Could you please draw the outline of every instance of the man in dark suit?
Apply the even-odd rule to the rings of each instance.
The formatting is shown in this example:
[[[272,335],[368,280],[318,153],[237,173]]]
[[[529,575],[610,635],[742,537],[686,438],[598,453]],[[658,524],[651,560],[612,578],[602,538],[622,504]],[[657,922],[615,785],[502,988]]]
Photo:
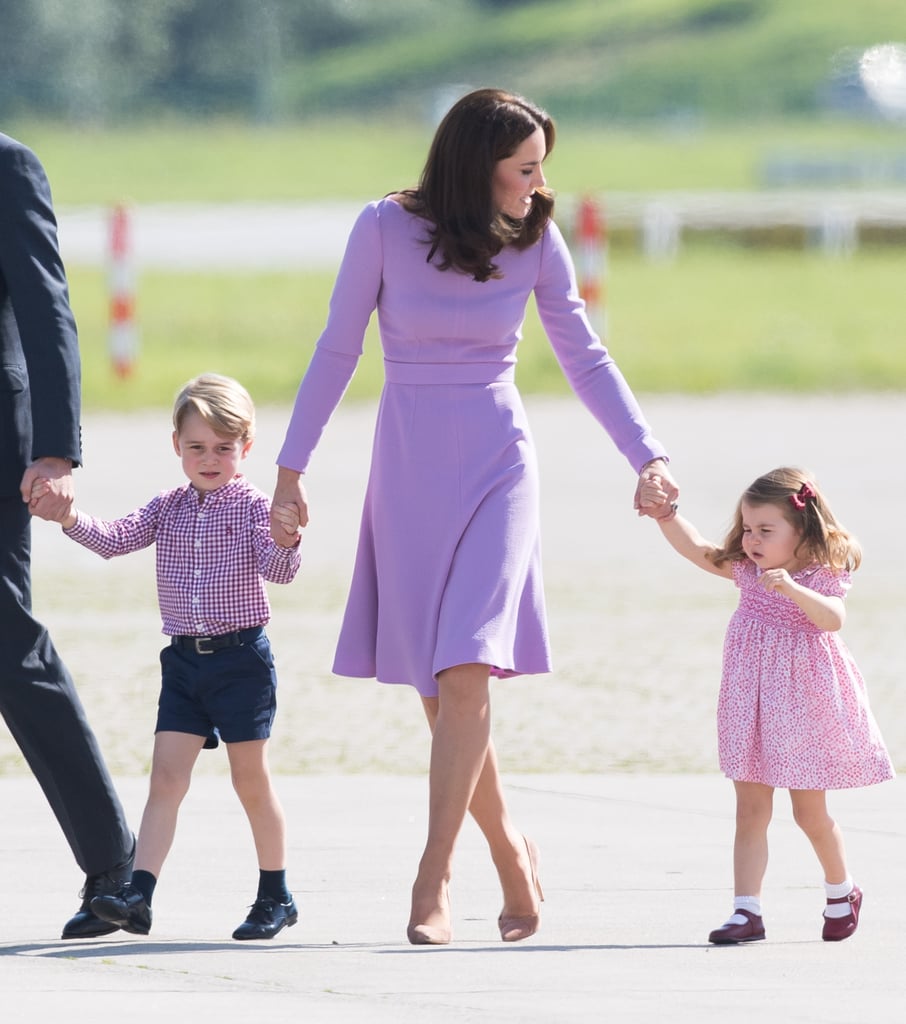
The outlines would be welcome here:
[[[30,511],[56,516],[73,502],[72,468],[80,464],[80,361],[76,328],[57,242],[56,225],[47,178],[37,156],[18,142],[0,133],[0,712],[45,794],[86,879],[79,911],[63,926],[63,939],[96,937],[117,930],[90,912],[90,898],[115,891],[131,874],[134,839],[78,694],[44,627],[31,615]],[[30,506],[32,483],[39,477],[51,481],[51,490]]]

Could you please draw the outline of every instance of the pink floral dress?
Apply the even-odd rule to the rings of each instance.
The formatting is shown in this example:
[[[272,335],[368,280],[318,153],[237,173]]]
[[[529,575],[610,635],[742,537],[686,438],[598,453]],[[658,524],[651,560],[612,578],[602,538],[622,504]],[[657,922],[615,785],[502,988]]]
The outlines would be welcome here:
[[[733,563],[733,578],[740,590],[740,602],[728,625],[717,716],[720,768],[733,781],[755,782],[778,788],[823,790],[866,786],[894,778],[894,770],[869,704],[865,683],[839,632],[826,632],[814,625],[792,600],[759,585],[760,570],[748,559]],[[825,566],[813,565],[793,575],[798,583],[820,594],[843,597],[851,585],[848,572],[836,574]]]

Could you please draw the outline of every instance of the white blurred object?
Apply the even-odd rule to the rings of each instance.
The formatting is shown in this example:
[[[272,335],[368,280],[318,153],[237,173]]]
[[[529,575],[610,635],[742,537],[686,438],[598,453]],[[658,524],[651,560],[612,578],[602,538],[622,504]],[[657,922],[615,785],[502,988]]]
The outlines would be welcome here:
[[[873,46],[864,51],[859,61],[859,74],[865,91],[872,100],[883,112],[899,116],[906,116],[906,44],[890,42]]]

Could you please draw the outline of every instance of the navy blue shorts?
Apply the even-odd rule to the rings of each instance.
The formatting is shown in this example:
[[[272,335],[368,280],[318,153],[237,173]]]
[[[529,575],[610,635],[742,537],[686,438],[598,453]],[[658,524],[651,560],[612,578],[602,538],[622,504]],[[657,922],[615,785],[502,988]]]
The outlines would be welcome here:
[[[269,641],[263,628],[240,631],[234,645],[220,647],[209,653],[199,653],[215,645],[199,640],[198,650],[189,638],[176,637],[160,654],[162,680],[156,732],[170,731],[208,737],[216,730],[227,744],[269,738],[276,710],[276,675]]]

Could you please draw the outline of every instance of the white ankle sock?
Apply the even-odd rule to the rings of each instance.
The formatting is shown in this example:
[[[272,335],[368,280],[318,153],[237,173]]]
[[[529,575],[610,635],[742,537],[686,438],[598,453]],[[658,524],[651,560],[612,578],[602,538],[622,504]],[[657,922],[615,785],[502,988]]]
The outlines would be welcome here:
[[[745,910],[752,914],[760,917],[762,913],[760,898],[751,896],[736,896],[734,899],[734,911]],[[735,913],[728,919],[727,924],[746,924],[748,920],[743,914]]]
[[[848,896],[852,891],[854,887],[852,879],[848,877],[841,883],[832,883],[824,882],[827,899],[838,899]],[[847,903],[829,904],[825,907],[824,916],[833,919],[846,917],[852,913],[850,905],[847,901]]]

